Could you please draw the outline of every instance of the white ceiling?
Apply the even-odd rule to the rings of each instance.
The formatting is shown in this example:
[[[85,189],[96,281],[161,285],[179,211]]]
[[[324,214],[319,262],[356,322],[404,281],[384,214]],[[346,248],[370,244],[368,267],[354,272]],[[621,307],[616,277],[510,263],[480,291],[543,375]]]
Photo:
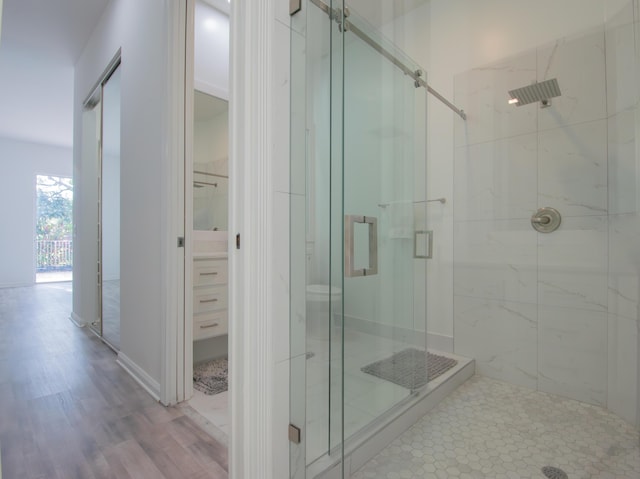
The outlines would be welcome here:
[[[73,138],[73,86],[74,66],[109,0],[3,0],[4,6],[0,43],[0,136],[39,143],[71,147]],[[350,0],[355,11],[366,11],[368,20],[377,26],[412,9],[428,0],[398,0],[374,2],[370,0]],[[229,0],[203,0],[218,9],[228,13]]]
[[[73,117],[73,84],[74,66],[109,0],[4,0],[0,46],[0,136],[27,141],[71,147],[72,143]]]

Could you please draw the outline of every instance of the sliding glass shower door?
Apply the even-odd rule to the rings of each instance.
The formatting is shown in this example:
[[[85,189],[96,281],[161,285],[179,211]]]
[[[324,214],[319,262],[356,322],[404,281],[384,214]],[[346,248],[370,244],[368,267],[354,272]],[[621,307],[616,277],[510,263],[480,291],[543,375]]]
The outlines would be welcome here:
[[[336,83],[342,81],[340,118],[332,117],[333,136],[339,139],[343,151],[332,159],[342,171],[342,181],[330,185],[342,194],[342,204],[333,209],[331,216],[344,218],[344,227],[331,233],[343,240],[343,308],[344,440],[355,435],[426,384],[425,354],[426,298],[424,283],[429,234],[426,230],[426,91],[406,75],[406,69],[424,78],[425,74],[396,48],[381,37],[352,11],[345,21],[342,55],[335,55],[344,67],[333,69]]]
[[[292,72],[293,78],[291,148],[291,191],[301,195],[292,195],[291,212],[291,397],[292,477],[315,477],[333,466],[342,470],[344,456],[381,428],[401,405],[406,404],[426,385],[426,266],[432,239],[426,225],[426,104],[425,73],[357,16],[357,12],[345,10],[342,2],[309,0],[292,20]]]

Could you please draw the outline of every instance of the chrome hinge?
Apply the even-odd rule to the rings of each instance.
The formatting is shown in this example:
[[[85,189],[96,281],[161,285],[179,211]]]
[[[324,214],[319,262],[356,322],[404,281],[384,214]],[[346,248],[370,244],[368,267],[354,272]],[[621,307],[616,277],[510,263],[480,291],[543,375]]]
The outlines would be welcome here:
[[[299,12],[301,9],[301,0],[290,0],[290,16],[292,16]]]
[[[289,441],[295,444],[300,444],[301,440],[301,429],[293,424],[289,424],[288,431],[288,435]]]

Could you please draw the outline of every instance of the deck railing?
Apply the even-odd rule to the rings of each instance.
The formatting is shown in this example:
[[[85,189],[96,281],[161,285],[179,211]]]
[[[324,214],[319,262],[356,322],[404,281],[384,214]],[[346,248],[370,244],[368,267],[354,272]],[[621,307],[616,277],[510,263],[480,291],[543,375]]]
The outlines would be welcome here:
[[[38,271],[61,270],[72,268],[72,257],[73,255],[72,240],[36,240],[36,266]]]

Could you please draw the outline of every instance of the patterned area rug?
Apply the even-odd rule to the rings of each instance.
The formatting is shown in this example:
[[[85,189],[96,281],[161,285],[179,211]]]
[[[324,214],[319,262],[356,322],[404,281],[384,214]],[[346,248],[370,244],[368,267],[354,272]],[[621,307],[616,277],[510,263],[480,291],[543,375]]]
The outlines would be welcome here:
[[[388,358],[377,361],[361,368],[363,372],[394,383],[411,390],[419,389],[430,381],[441,375],[456,365],[458,361],[454,359],[413,348],[409,348],[395,354]]]
[[[194,367],[193,375],[194,385],[195,389],[209,395],[214,395],[228,390],[228,363],[227,358],[211,360],[200,364]]]

